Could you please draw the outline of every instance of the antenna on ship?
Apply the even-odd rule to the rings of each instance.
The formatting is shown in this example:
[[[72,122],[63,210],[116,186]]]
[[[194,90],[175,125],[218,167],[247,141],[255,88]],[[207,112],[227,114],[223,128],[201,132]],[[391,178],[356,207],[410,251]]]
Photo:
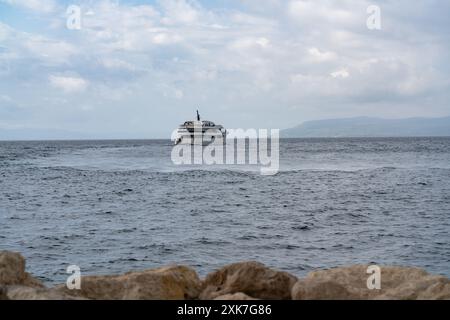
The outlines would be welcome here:
[[[198,109],[197,112],[197,121],[200,121],[200,115]]]

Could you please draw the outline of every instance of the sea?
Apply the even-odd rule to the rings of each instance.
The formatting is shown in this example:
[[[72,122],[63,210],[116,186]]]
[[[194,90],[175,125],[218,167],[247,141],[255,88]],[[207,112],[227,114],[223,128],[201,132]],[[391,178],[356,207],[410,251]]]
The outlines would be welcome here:
[[[27,260],[27,271],[48,284],[64,283],[68,277],[67,266],[78,265],[82,274],[116,274],[176,264],[192,266],[202,276],[227,264],[243,261],[259,261],[270,267],[302,276],[313,270],[357,264],[399,265],[421,267],[432,273],[450,276],[450,138],[336,138],[282,139],[279,148],[280,156],[279,172],[274,175],[262,175],[257,165],[176,165],[171,161],[172,143],[168,140],[52,141],[0,142],[0,249],[20,252]]]

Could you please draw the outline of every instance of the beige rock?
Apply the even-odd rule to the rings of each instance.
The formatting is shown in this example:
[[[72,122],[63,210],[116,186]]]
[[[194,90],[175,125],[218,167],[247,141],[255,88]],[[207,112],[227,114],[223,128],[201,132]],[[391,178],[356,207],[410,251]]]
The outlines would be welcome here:
[[[240,292],[239,293],[229,294],[223,295],[215,298],[214,300],[259,300]]]
[[[6,298],[12,300],[67,300],[82,299],[76,297],[65,294],[54,289],[48,289],[36,288],[21,286],[10,286],[7,291]]]
[[[260,263],[254,262],[244,262],[230,265],[208,275],[203,283],[204,288],[199,299],[214,299],[221,296],[238,293],[243,293],[249,296],[260,299],[291,299],[290,293],[293,286],[297,281],[296,277],[285,272],[272,270]]]
[[[450,299],[450,280],[443,276],[431,275],[419,268],[385,266],[381,266],[381,290],[368,290],[367,285],[367,265],[358,265],[311,272],[307,277],[299,280],[294,276],[287,273],[270,269],[258,262],[246,262],[229,265],[208,275],[202,283],[194,269],[182,266],[172,266],[158,269],[135,272],[114,276],[86,276],[81,279],[81,290],[68,290],[64,284],[47,290],[42,283],[25,272],[25,259],[18,253],[0,251],[0,300],[8,299],[15,300],[55,300],[78,299],[197,299],[238,300],[273,299],[346,299]]]
[[[385,299],[406,300],[450,300],[450,281],[447,277],[429,275],[427,274],[426,276],[399,284],[399,286],[386,291],[384,294],[380,294],[376,299],[387,300]]]
[[[345,299],[350,297],[351,293],[342,285],[336,282],[326,280],[322,280],[302,279],[297,282],[292,289],[292,298],[295,300],[328,300]]]
[[[311,272],[307,277],[299,281],[292,289],[292,298],[295,299],[367,299],[450,299],[450,280],[442,276],[436,276],[430,275],[423,270],[417,268],[384,266],[381,267],[381,290],[369,290],[367,287],[367,280],[370,275],[366,273],[368,265],[354,265],[356,266],[345,267]]]
[[[183,266],[172,266],[163,268],[138,272],[131,272],[126,274],[115,276],[85,276],[81,278],[81,290],[68,290],[64,284],[54,289],[60,293],[89,299],[108,300],[150,300],[154,299],[171,300],[196,299],[201,291],[201,282],[197,274],[193,269]]]
[[[19,253],[15,253],[6,251],[0,251],[0,285],[8,286],[11,285],[20,285],[38,288],[43,288],[44,286],[41,282],[25,272],[25,260]]]

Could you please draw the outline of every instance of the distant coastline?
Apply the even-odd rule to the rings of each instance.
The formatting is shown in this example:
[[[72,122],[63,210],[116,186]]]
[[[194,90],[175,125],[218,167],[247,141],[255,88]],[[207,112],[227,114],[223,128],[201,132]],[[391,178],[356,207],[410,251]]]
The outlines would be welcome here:
[[[357,138],[361,137],[365,138],[414,137],[450,137],[450,115],[449,117],[433,118],[420,118],[388,119],[368,117],[360,117],[306,121],[295,127],[281,130],[280,135],[281,138]],[[171,136],[160,133],[156,134],[135,133],[114,132],[112,133],[92,133],[80,132],[58,129],[6,129],[0,127],[0,141],[91,141],[114,140],[169,140]]]
[[[286,138],[336,138],[340,137],[344,138],[371,137],[375,138],[380,137],[446,137],[450,136],[450,117],[434,118],[418,118],[396,119],[387,119],[367,117],[356,117],[354,118],[334,119],[310,121],[305,122],[293,128],[287,129],[281,131],[281,137]]]

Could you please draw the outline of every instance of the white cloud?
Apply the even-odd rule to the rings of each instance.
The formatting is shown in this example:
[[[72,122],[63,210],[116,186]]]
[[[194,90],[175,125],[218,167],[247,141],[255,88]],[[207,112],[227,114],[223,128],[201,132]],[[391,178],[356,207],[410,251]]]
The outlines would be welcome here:
[[[73,93],[80,92],[84,91],[87,87],[88,85],[88,81],[80,77],[68,76],[64,76],[52,75],[48,78],[52,86],[58,89],[60,89],[67,93]]]
[[[246,0],[243,6],[217,8],[214,3],[203,7],[199,1],[178,0],[160,0],[151,5],[134,5],[130,3],[102,0],[90,2],[93,15],[83,15],[82,30],[48,29],[47,23],[42,26],[42,34],[24,33],[0,23],[0,90],[27,104],[47,106],[40,98],[40,92],[49,91],[54,99],[67,93],[81,93],[70,97],[78,108],[88,105],[99,115],[113,105],[119,110],[132,109],[135,116],[149,112],[168,122],[176,114],[199,104],[212,113],[211,118],[229,116],[230,125],[263,125],[278,117],[280,126],[288,120],[337,116],[352,113],[363,115],[368,104],[381,115],[385,112],[391,114],[396,109],[385,105],[414,105],[425,113],[443,109],[449,86],[448,69],[448,35],[439,29],[427,30],[429,24],[415,25],[398,4],[383,2],[383,29],[377,33],[366,30],[366,1],[332,0],[311,1],[303,0],[288,1],[274,0],[267,2]],[[14,87],[22,89],[22,85],[31,90],[25,98],[13,93]],[[240,123],[246,113],[256,115]],[[431,10],[430,20],[441,13]],[[436,103],[436,91],[440,91],[441,101]],[[155,126],[165,127],[165,121],[158,121]],[[399,0],[407,8],[412,5],[404,0]],[[2,70],[7,64],[9,79]],[[292,115],[288,106],[297,106]],[[54,21],[56,16],[41,19]],[[220,110],[230,111],[224,115]]]
[[[101,64],[105,67],[109,69],[123,70],[132,71],[136,71],[136,66],[126,61],[120,59],[114,58],[106,58],[101,60]]]
[[[52,0],[0,0],[1,1],[11,5],[16,6],[37,12],[42,13],[50,13],[55,11],[57,7],[56,1]]]
[[[18,31],[0,22],[0,40],[3,40],[0,44],[0,59],[2,55],[2,47],[7,51],[10,58],[19,62],[19,59],[28,59],[39,60],[47,65],[58,65],[68,63],[71,57],[77,53],[78,53],[78,49],[72,44],[62,39],[52,39],[45,36],[41,35]]]
[[[350,74],[346,69],[341,69],[331,73],[330,75],[334,78],[347,78],[351,75]]]
[[[191,1],[190,3],[185,0],[164,0],[160,2],[162,5],[164,14],[164,18],[162,20],[163,23],[169,25],[178,23],[181,24],[192,24],[197,22],[199,18],[199,11],[194,7],[199,5]]]
[[[300,24],[308,24],[312,27],[322,28],[326,24],[333,24],[335,28],[346,26],[348,27],[356,24],[361,19],[364,21],[367,6],[365,1],[337,1],[323,0],[319,1],[313,0],[295,0],[289,2],[288,9],[288,13],[294,21]]]
[[[156,33],[152,38],[152,42],[155,44],[161,45],[168,44],[173,44],[181,41],[182,39],[179,35],[166,33]]]
[[[243,37],[245,38],[239,38],[231,44],[230,48],[237,51],[242,52],[246,51],[247,50],[258,50],[267,48],[269,46],[270,42],[267,38],[263,37],[259,38],[247,38]]]
[[[0,101],[7,102],[13,102],[13,99],[8,95],[4,94],[0,94]]]
[[[0,21],[0,39],[1,41],[5,41],[10,36],[13,31],[9,26],[5,24]]]
[[[184,96],[184,94],[182,90],[177,89],[176,91],[175,89],[175,97],[178,99],[182,99]]]
[[[318,62],[324,62],[336,59],[336,54],[333,52],[321,51],[317,48],[313,47],[308,49],[308,52],[312,59]]]
[[[58,64],[67,62],[78,50],[71,44],[65,41],[59,40],[54,40],[50,39],[40,36],[30,35],[26,35],[27,37],[23,42],[23,46],[35,57],[45,60],[51,64]]]

